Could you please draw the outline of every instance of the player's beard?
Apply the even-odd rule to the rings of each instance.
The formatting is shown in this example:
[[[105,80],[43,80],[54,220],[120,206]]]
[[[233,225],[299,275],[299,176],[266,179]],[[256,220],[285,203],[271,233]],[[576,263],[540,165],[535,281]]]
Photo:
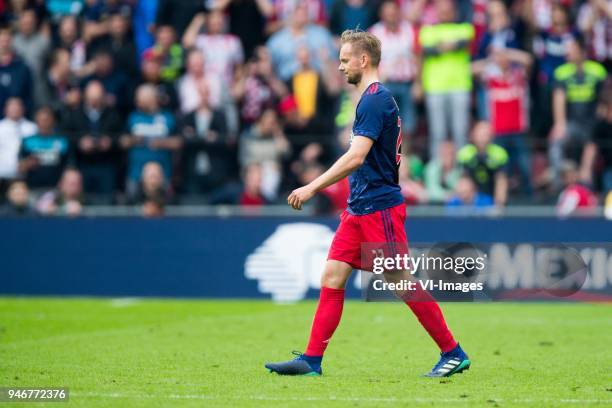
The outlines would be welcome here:
[[[349,84],[356,85],[360,83],[362,78],[362,74],[361,72],[357,72],[353,74],[348,73],[347,76],[347,81]]]

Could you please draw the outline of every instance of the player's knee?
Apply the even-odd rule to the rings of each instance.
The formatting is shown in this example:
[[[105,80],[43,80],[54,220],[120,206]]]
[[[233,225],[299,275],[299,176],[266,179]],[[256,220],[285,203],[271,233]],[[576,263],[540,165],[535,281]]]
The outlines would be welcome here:
[[[352,270],[345,267],[341,265],[338,265],[332,262],[328,262],[326,266],[323,274],[321,278],[321,287],[326,287],[336,289],[342,289],[344,288]]]
[[[336,289],[340,289],[344,288],[344,282],[335,274],[327,269],[324,273],[321,278],[321,287],[324,287]]]

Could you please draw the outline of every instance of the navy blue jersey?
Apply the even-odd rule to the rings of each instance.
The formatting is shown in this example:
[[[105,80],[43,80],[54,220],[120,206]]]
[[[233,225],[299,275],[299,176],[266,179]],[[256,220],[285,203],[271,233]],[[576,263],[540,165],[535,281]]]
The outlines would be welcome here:
[[[401,125],[398,107],[389,90],[376,81],[370,85],[364,92],[356,108],[356,115],[351,137],[360,136],[371,138],[374,142],[363,164],[349,176],[350,188],[350,196],[348,202],[348,211],[353,214],[361,215],[383,210],[401,204],[403,200],[398,183],[398,173],[400,160],[401,132]]]

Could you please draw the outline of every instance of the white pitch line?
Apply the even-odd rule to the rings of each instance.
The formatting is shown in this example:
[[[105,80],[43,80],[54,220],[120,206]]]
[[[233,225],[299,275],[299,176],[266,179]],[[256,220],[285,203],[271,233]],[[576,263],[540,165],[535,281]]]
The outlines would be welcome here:
[[[124,298],[117,298],[111,299],[110,303],[111,307],[118,308],[128,307],[142,302],[142,298],[126,297]]]
[[[401,402],[424,403],[428,404],[437,402],[456,403],[472,403],[477,402],[472,398],[406,398],[384,397],[337,397],[333,396],[327,397],[282,397],[260,396],[218,396],[194,394],[172,394],[162,395],[140,394],[118,393],[104,393],[80,392],[76,393],[72,392],[69,396],[74,397],[117,398],[153,398],[185,400],[221,400],[225,399],[240,400],[285,401],[332,401],[355,402],[378,402],[397,403]],[[612,403],[612,399],[607,400],[603,399],[522,399],[506,400],[499,398],[487,398],[496,402],[519,403],[550,403],[573,404],[589,404]]]

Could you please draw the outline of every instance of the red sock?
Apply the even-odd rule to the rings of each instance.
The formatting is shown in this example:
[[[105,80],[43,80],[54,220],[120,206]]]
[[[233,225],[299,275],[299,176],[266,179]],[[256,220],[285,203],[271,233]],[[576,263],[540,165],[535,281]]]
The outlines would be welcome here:
[[[417,289],[416,293],[408,293],[403,299],[410,308],[426,331],[437,344],[442,352],[447,352],[455,348],[457,344],[445,321],[444,317],[440,308],[431,295],[423,290]]]
[[[332,336],[340,321],[342,313],[344,301],[345,289],[321,288],[319,303],[314,317],[308,346],[304,354],[311,356],[322,356]]]

